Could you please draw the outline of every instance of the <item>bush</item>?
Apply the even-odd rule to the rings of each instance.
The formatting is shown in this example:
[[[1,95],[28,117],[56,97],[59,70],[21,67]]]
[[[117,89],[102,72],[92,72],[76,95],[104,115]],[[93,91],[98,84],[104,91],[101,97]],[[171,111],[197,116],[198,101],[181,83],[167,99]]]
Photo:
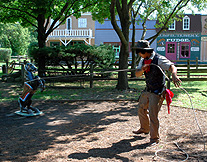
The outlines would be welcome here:
[[[32,53],[33,51],[38,49],[39,47],[38,46],[38,42],[31,42],[29,46],[28,47],[28,56],[31,57],[33,57],[30,55],[34,55]]]
[[[112,62],[113,64],[115,60],[115,53],[113,49],[110,45],[101,45],[99,46],[93,46],[87,50],[94,58],[95,59],[93,59],[96,65],[98,65],[103,68],[107,68],[111,66]]]
[[[12,51],[11,48],[0,48],[0,61],[9,62],[10,58],[11,60],[11,55]]]
[[[115,59],[115,53],[112,47],[108,45],[94,46],[90,46],[83,44],[76,44],[78,45],[63,47],[65,46],[57,47],[47,47],[39,49],[34,48],[30,53],[30,54],[35,60],[35,62],[39,62],[39,59],[43,57],[45,58],[45,65],[48,66],[60,66],[64,69],[64,66],[68,66],[68,69],[72,70],[73,74],[78,72],[77,71],[78,65],[80,65],[82,70],[80,73],[84,73],[89,67],[91,65],[95,66],[93,67],[109,68],[114,61]]]

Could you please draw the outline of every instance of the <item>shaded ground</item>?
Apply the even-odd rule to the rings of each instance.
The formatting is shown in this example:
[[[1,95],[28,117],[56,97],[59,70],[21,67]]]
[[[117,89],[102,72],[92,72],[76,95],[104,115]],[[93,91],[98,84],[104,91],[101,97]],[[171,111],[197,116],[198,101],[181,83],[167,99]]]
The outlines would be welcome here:
[[[39,101],[32,104],[45,113],[42,116],[25,118],[12,114],[18,109],[17,102],[10,102],[0,103],[0,161],[13,161],[17,162],[36,161],[46,162],[85,161],[133,161],[163,161],[160,158],[170,161],[181,161],[186,159],[186,155],[175,146],[174,142],[178,143],[179,147],[183,149],[189,156],[188,161],[207,161],[207,152],[204,152],[204,143],[198,127],[196,123],[192,109],[188,109],[177,107],[171,107],[171,114],[167,114],[167,107],[164,105],[159,115],[160,121],[161,143],[155,146],[148,146],[149,135],[135,135],[131,132],[139,127],[137,112],[137,102],[127,101],[108,102],[104,101],[95,102],[87,102],[81,101],[77,102],[57,101]],[[207,142],[207,112],[203,111],[196,111],[196,115],[204,136],[206,144]],[[157,151],[158,156],[154,156]]]

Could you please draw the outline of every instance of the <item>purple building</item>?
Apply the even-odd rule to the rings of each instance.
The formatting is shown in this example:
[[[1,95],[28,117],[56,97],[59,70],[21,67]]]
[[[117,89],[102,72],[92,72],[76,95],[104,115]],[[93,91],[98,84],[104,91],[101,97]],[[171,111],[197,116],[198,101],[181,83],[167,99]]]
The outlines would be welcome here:
[[[119,54],[121,43],[119,38],[112,25],[110,20],[106,19],[103,24],[100,24],[100,23],[96,21],[95,24],[95,43],[96,45],[105,44],[111,44],[114,48],[117,53],[117,55]],[[156,30],[154,26],[156,24],[156,20],[150,20],[146,22],[147,32],[146,37],[144,38],[148,38],[156,34]],[[141,38],[143,30],[141,22],[140,21],[140,25],[136,24],[136,43]],[[128,57],[131,57],[131,51],[132,33],[132,25],[130,26],[129,43],[130,56]],[[156,49],[156,40],[152,43],[151,47],[155,49]],[[120,24],[118,20],[117,23],[120,27]]]

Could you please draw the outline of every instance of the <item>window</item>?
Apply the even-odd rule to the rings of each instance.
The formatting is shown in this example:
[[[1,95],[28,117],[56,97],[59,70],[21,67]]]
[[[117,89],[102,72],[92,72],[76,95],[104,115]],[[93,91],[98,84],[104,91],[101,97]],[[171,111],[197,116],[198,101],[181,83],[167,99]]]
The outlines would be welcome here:
[[[175,30],[175,19],[174,21],[171,25],[170,24],[168,29],[171,30]]]
[[[71,18],[67,18],[66,25],[66,26],[68,30],[72,29],[72,19]]]
[[[186,15],[183,19],[183,30],[190,30],[190,18],[187,16]]]
[[[55,28],[58,24],[59,26],[59,21],[57,21],[54,26]],[[54,20],[52,18],[51,21],[51,26]],[[59,28],[59,27],[60,26],[56,27]]]
[[[79,18],[78,21],[78,27],[81,28],[86,28],[87,26],[87,19],[85,18]]]
[[[120,48],[121,47],[119,42],[104,42],[104,44],[111,45],[114,50],[115,54],[115,57],[118,57],[119,56]]]
[[[180,45],[180,58],[190,58],[190,42],[181,42]]]
[[[50,47],[55,47],[60,46],[60,42],[50,42]]]
[[[72,46],[76,44],[85,44],[85,42],[83,41],[72,41],[66,46]]]
[[[167,53],[175,53],[175,44],[168,44],[168,48],[167,46],[168,50],[167,48]]]

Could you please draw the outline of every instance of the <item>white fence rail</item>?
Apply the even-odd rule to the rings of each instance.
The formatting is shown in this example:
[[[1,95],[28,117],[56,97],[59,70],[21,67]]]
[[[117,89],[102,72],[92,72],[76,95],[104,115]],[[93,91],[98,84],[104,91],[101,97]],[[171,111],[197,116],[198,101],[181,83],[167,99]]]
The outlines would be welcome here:
[[[51,37],[82,37],[91,38],[92,36],[92,30],[90,29],[80,30],[76,29],[70,30],[64,29],[66,30],[55,30],[48,36]]]

